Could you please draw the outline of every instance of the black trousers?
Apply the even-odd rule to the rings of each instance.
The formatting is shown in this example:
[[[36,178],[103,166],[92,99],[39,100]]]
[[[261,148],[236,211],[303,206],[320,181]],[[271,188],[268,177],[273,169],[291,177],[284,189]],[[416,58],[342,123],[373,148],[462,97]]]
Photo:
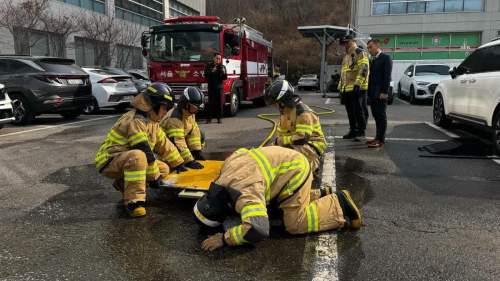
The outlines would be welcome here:
[[[209,89],[208,94],[209,98],[208,102],[207,119],[210,120],[213,118],[217,118],[218,119],[222,118],[223,107],[222,100],[222,88],[215,88],[213,89]]]
[[[375,118],[376,128],[376,135],[375,139],[380,141],[381,142],[385,142],[385,137],[387,126],[387,115],[386,113],[387,105],[386,101],[377,100],[373,100],[372,102],[371,100],[371,109],[374,120]]]
[[[355,94],[352,92],[347,92],[343,93],[344,101],[349,121],[350,131],[353,132],[364,132],[366,128],[367,117],[365,112],[367,112],[366,99],[366,91],[360,91],[359,94]]]

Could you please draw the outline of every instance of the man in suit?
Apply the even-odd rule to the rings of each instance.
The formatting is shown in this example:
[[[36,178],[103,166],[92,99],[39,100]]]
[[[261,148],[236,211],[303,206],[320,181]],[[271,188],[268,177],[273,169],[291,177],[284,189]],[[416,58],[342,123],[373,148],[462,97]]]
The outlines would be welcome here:
[[[372,140],[366,142],[369,148],[379,148],[384,146],[385,142],[385,136],[387,125],[387,117],[386,113],[389,89],[390,85],[392,68],[392,60],[390,56],[382,52],[379,40],[375,39],[370,39],[367,46],[371,57],[369,77],[368,97],[371,107],[372,114],[376,123],[376,137]]]

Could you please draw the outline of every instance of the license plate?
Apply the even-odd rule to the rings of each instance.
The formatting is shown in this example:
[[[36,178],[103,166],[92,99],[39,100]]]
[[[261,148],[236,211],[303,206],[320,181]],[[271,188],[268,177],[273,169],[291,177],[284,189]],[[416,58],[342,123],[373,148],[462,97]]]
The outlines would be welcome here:
[[[132,96],[126,96],[121,99],[124,101],[132,101]]]
[[[67,83],[73,85],[79,85],[83,84],[83,80],[81,79],[67,79]]]
[[[118,83],[118,84],[117,86],[121,88],[127,88],[132,87],[132,84],[130,83]]]

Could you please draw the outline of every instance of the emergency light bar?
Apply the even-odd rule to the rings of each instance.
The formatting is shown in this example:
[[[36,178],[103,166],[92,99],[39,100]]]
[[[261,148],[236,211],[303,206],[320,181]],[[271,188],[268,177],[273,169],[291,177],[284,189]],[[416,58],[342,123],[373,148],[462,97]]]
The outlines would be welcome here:
[[[165,21],[163,22],[169,24],[180,23],[193,23],[197,22],[206,23],[216,23],[221,19],[217,16],[181,16],[179,17],[175,17],[163,20]]]

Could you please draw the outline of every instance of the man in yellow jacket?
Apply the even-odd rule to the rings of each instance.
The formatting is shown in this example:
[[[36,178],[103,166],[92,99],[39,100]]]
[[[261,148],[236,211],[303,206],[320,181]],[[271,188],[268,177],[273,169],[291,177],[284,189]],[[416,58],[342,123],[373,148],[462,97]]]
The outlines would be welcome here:
[[[187,87],[181,96],[179,103],[175,108],[170,116],[163,119],[160,123],[160,125],[165,132],[168,138],[175,144],[184,160],[184,165],[189,168],[196,169],[202,169],[203,165],[195,160],[204,160],[204,159],[201,153],[202,147],[202,135],[199,127],[196,121],[195,116],[199,109],[203,107],[203,95],[199,89],[195,87]]]
[[[238,214],[241,219],[241,223],[228,229],[223,233],[218,233],[204,240],[202,244],[202,249],[212,251],[225,245],[236,246],[248,243],[255,243],[268,237],[270,228],[267,208],[274,205],[283,211],[283,220],[285,228],[290,234],[303,234],[343,228],[359,229],[362,223],[360,212],[347,190],[334,193],[329,189],[311,189],[312,177],[309,164],[305,156],[291,149],[274,146],[253,149],[241,149],[234,153],[224,162],[220,175],[216,181],[212,183],[207,194],[196,203],[193,210],[196,220],[203,225],[210,227],[218,227],[232,214]]]
[[[294,94],[294,89],[287,80],[275,81],[271,86],[266,89],[265,96],[267,104],[277,104],[280,112],[280,118],[277,130],[277,138],[275,143],[280,146],[291,148],[304,154],[310,163],[312,171],[314,174],[319,167],[320,159],[324,154],[326,147],[326,141],[321,126],[319,118],[313,110],[303,103],[300,97]]]
[[[134,109],[126,113],[116,122],[107,135],[106,139],[97,152],[95,159],[96,167],[101,174],[115,180],[113,186],[123,194],[123,201],[130,216],[137,217],[146,215],[145,203],[146,197],[146,184],[153,188],[161,187],[162,175],[167,175],[171,168],[179,171],[186,171],[182,166],[184,161],[177,149],[169,140],[159,126],[159,121],[173,106],[173,100],[170,89],[165,83],[154,83],[135,98],[132,104]]]
[[[369,61],[367,52],[357,46],[355,39],[347,35],[343,42],[345,44],[346,54],[343,59],[341,75],[338,87],[340,94],[348,115],[350,130],[343,138],[346,139],[352,139],[365,136],[366,122],[367,122],[368,114],[366,102],[366,97],[368,88],[369,72]]]

